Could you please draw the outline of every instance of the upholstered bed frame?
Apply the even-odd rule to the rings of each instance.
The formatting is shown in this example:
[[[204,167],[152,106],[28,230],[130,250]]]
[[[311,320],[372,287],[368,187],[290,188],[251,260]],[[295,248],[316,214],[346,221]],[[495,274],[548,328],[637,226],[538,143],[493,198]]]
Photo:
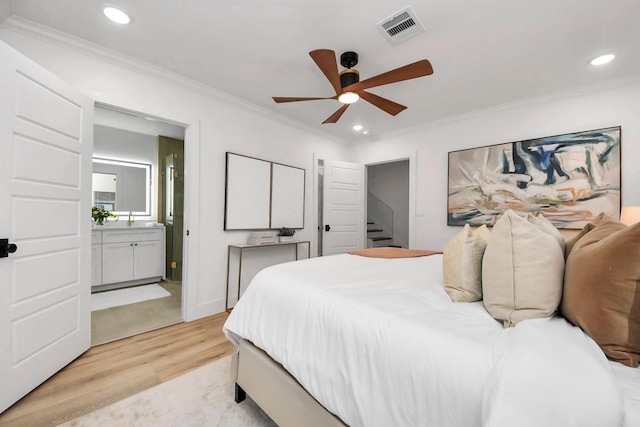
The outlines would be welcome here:
[[[248,341],[242,340],[233,355],[231,375],[236,386],[235,397],[237,403],[241,402],[248,394],[273,421],[277,423],[279,427],[298,427],[303,425],[307,427],[345,427],[344,423],[334,415],[329,412],[321,405],[279,364],[272,359],[263,351]]]

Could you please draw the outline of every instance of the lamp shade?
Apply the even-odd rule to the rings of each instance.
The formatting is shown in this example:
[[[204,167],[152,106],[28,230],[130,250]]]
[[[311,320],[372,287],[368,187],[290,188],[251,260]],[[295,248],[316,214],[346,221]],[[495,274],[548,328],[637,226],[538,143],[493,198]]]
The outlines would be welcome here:
[[[620,222],[626,225],[632,225],[636,223],[640,222],[640,207],[633,206],[635,207],[623,207],[621,211]]]

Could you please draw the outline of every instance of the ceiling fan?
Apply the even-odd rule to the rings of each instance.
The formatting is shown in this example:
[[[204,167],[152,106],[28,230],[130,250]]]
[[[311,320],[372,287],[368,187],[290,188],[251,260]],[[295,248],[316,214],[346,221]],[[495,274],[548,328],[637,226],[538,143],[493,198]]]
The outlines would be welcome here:
[[[336,94],[330,97],[272,97],[276,103],[329,99],[338,100],[344,104],[333,114],[322,123],[336,123],[349,106],[361,98],[391,115],[395,116],[407,107],[366,91],[366,89],[425,76],[433,74],[433,69],[429,61],[424,59],[361,81],[359,81],[359,72],[353,68],[358,62],[358,54],[350,51],[342,54],[339,61],[346,69],[338,73],[336,57],[334,50],[324,49],[318,49],[308,53],[332,85]]]

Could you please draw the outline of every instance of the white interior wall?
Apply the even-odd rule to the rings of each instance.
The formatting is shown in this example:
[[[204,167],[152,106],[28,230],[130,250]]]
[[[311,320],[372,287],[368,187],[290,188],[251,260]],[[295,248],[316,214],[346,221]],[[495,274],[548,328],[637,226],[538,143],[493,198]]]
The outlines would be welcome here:
[[[377,141],[363,142],[353,146],[351,161],[368,163],[387,158],[399,158],[408,152],[416,152],[416,168],[415,211],[410,213],[414,218],[415,248],[441,250],[446,242],[459,232],[460,228],[446,226],[448,155],[449,151],[607,127],[620,125],[622,129],[622,206],[640,205],[640,192],[635,184],[640,181],[640,170],[637,166],[640,159],[640,77],[620,82],[617,88],[600,89],[530,101],[478,113],[416,128],[397,136],[388,136]]]
[[[6,1],[0,1],[0,23],[2,22],[11,15],[11,7],[10,2]]]
[[[114,110],[97,105],[94,111],[94,124],[149,135],[157,136],[159,135],[181,140],[184,140],[185,135],[185,131],[184,127],[149,117],[136,116],[122,111]]]
[[[314,152],[324,158],[344,160],[348,155],[348,146],[341,142],[287,122],[234,101],[223,95],[215,95],[201,87],[178,81],[132,60],[123,60],[107,52],[105,56],[90,54],[80,40],[74,39],[53,43],[26,33],[0,28],[0,38],[10,45],[98,102],[169,120],[186,126],[185,148],[187,160],[185,178],[187,185],[185,227],[191,233],[185,238],[186,254],[185,266],[186,294],[186,319],[190,320],[224,311],[226,292],[227,245],[246,242],[248,232],[223,232],[225,173],[225,152],[230,151],[306,169],[305,200],[305,228],[296,233],[296,238],[312,241],[312,255],[315,255],[317,234],[314,219],[312,178]]]

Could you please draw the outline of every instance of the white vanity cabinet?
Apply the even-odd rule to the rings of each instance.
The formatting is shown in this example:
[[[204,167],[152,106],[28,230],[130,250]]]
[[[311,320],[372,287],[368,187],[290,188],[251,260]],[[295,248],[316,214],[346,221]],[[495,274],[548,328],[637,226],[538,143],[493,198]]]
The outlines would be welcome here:
[[[98,287],[93,290],[102,290],[125,286],[156,282],[162,279],[165,273],[165,227],[138,227],[128,228],[111,229],[107,228],[101,230],[101,242],[100,247],[101,255],[101,281]]]

